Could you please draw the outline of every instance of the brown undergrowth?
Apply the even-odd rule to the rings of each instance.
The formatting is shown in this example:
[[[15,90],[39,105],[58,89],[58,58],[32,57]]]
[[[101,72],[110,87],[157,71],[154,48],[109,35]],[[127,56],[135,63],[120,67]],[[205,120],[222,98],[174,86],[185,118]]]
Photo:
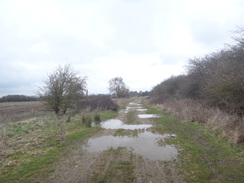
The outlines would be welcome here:
[[[222,134],[223,137],[228,139],[229,140],[233,143],[244,143],[244,124],[242,119],[236,115],[232,115],[220,110],[220,109],[216,108],[212,108],[208,107],[200,102],[190,99],[184,99],[180,100],[169,100],[158,106],[163,109],[173,113],[181,119],[187,121],[203,123],[213,127],[221,130]]]

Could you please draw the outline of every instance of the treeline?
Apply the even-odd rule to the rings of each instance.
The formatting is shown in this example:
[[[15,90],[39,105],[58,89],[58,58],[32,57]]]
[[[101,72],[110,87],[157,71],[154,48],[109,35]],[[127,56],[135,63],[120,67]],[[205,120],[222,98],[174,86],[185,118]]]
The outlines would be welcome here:
[[[136,97],[145,96],[149,96],[149,93],[151,92],[145,91],[139,91],[141,92],[134,91],[130,91],[129,93],[129,97]]]
[[[39,98],[34,96],[18,95],[6,95],[8,96],[4,96],[0,98],[0,102],[19,102],[34,101],[38,101],[39,99]]]
[[[236,42],[235,46],[228,46],[228,48],[207,55],[201,58],[196,58],[190,59],[187,68],[187,74],[184,75],[174,76],[162,82],[153,88],[151,92],[151,98],[154,103],[162,103],[170,99],[182,99],[184,98],[201,100],[202,101],[209,106],[216,107],[233,114],[244,115],[244,28],[238,32],[239,37],[235,38]]]

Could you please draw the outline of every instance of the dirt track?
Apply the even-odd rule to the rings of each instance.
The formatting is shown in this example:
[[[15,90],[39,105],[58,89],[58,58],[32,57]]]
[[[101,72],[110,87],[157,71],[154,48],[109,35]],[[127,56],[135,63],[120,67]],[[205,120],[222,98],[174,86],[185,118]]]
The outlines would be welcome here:
[[[110,182],[120,183],[129,182],[143,183],[146,182],[151,183],[174,182],[183,182],[183,178],[178,167],[179,167],[177,156],[170,160],[153,160],[137,153],[135,148],[133,146],[130,148],[122,146],[124,145],[113,147],[113,145],[101,151],[89,151],[85,148],[90,146],[92,142],[101,137],[116,137],[120,138],[125,137],[136,138],[140,138],[140,134],[146,132],[151,133],[150,129],[138,130],[103,129],[92,138],[86,141],[85,144],[77,144],[70,149],[62,158],[60,162],[56,163],[54,170],[48,178],[43,182],[69,183],[67,182],[74,183],[81,182],[79,183]],[[133,111],[133,120],[129,123],[138,124],[153,124],[153,120],[146,118],[139,119],[137,115],[146,113],[142,111]],[[125,122],[128,118],[129,113],[120,113],[117,118]],[[146,152],[153,155],[153,149],[148,149],[146,146],[146,140],[144,144],[139,144],[139,148],[144,148]],[[167,146],[166,142],[158,143],[164,139],[160,137],[157,141],[156,146],[166,147]],[[138,102],[130,105],[134,107],[141,101],[137,101]],[[106,142],[98,144],[102,147]],[[138,139],[143,142],[143,139]]]

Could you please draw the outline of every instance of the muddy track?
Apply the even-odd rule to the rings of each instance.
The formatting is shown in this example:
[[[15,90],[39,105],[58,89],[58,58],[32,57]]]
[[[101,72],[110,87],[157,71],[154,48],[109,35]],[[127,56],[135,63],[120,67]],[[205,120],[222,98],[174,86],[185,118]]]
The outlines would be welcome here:
[[[103,129],[97,134],[93,138],[89,139],[83,144],[79,144],[69,149],[58,163],[55,164],[54,170],[49,177],[42,182],[71,183],[78,183],[111,182],[120,183],[131,182],[142,183],[146,182],[151,183],[176,182],[183,182],[183,178],[180,172],[179,163],[177,157],[169,160],[154,160],[143,155],[138,154],[132,146],[129,148],[122,145],[114,148],[111,143],[111,147],[104,148],[104,150],[96,151],[89,151],[85,148],[90,146],[90,142],[95,139],[99,139],[101,137],[116,137],[120,138],[125,137],[131,138],[135,137],[139,140],[141,132],[150,131],[150,129],[136,130]],[[124,122],[128,122],[131,124],[153,124],[153,120],[146,118],[138,118],[137,114],[142,114],[146,112],[133,110],[133,112],[124,112],[119,114],[118,119]],[[143,149],[150,154],[150,150],[153,157],[153,148],[152,150],[146,147],[146,141],[145,144],[139,144],[139,148]],[[130,103],[130,109],[137,106],[140,101],[136,101],[136,103]],[[99,146],[105,145],[106,143],[101,142]],[[166,146],[165,142],[161,146]],[[155,146],[160,146],[158,142]],[[130,118],[127,116],[130,115]],[[143,139],[141,139],[143,143]]]

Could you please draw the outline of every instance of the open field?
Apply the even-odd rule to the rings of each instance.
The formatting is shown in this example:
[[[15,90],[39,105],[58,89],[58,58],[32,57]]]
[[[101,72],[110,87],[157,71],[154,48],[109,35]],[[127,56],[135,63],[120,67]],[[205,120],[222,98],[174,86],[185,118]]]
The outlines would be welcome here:
[[[0,124],[19,121],[30,118],[41,116],[47,113],[48,112],[45,108],[41,102],[36,102],[14,102],[0,103]]]

